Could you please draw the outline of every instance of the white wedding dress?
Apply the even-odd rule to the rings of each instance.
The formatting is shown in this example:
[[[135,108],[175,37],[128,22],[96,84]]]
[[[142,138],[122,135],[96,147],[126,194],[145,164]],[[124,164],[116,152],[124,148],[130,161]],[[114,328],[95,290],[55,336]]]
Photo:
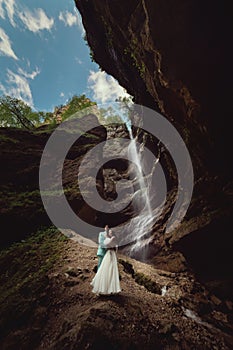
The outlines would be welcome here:
[[[118,269],[116,252],[112,249],[108,249],[96,274],[92,280],[90,284],[91,284],[93,288],[92,292],[94,293],[103,294],[115,294],[120,292],[121,290],[119,277],[119,273]],[[107,245],[111,240],[111,239],[107,237],[103,243]]]

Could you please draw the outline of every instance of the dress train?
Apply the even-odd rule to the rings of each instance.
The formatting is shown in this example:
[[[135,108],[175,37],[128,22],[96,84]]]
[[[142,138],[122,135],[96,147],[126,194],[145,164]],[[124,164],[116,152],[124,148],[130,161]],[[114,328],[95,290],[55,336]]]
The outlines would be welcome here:
[[[119,277],[119,273],[118,269],[116,252],[112,249],[108,249],[106,253],[98,270],[96,274],[92,280],[90,284],[91,284],[93,288],[92,292],[94,293],[103,294],[115,294],[120,292],[121,290]]]

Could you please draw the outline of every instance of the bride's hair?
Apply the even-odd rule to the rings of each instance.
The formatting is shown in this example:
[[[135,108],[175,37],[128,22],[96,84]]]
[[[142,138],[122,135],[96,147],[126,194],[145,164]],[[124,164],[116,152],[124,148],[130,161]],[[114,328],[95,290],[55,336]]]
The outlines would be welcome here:
[[[111,229],[110,228],[109,233],[108,231],[106,237],[111,238],[113,237],[113,240],[112,240],[110,245],[109,245],[108,249],[111,249],[116,251],[117,247],[116,249],[116,238]]]
[[[107,237],[111,238],[113,236],[111,228],[107,233]]]

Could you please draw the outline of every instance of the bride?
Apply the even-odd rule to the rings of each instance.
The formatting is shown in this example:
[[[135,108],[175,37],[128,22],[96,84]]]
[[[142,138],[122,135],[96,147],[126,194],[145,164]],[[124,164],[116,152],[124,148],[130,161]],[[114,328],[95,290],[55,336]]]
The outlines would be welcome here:
[[[119,273],[118,269],[116,252],[114,246],[116,246],[115,242],[116,240],[115,236],[112,235],[112,231],[110,229],[105,239],[104,244],[107,249],[107,251],[97,272],[95,276],[90,283],[93,287],[92,292],[99,294],[115,294],[121,292],[119,277]]]

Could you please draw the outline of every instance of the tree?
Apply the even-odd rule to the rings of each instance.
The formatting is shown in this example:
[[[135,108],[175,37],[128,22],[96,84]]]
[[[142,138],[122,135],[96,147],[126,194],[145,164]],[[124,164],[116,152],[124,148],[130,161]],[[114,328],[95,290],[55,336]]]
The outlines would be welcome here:
[[[50,112],[38,111],[37,114],[38,115],[34,121],[35,128],[41,126],[41,124],[54,124],[55,122],[54,113]]]
[[[72,115],[76,113],[78,111],[80,111],[88,107],[90,107],[96,105],[96,103],[91,101],[91,100],[84,95],[79,96],[75,95],[69,100],[69,101],[66,106],[60,107],[60,108],[64,110],[61,114],[62,121],[68,118]]]
[[[100,108],[99,111],[98,115],[98,119],[100,123],[100,124],[104,125],[118,123],[116,124],[121,124],[125,122],[123,120],[118,113],[117,115],[116,112],[110,105],[108,108]]]
[[[0,127],[10,127],[25,128],[29,130],[33,130],[34,128],[38,127],[43,124],[50,124],[54,123],[54,116],[52,112],[34,111],[33,112],[32,108],[23,101],[9,96],[0,96]]]
[[[18,99],[8,96],[1,96],[0,99],[0,122],[1,126],[11,126],[20,128],[33,129],[36,122],[39,122],[39,116],[37,112],[33,112],[30,106],[28,105],[24,102]]]
[[[100,123],[104,125],[117,123],[118,124],[127,123],[125,124],[130,124],[130,119],[131,121],[130,115],[132,112],[132,107],[133,103],[131,97],[120,97],[115,100],[116,104],[105,109],[104,108],[100,108],[98,118]]]
[[[80,118],[90,113],[94,113],[97,117],[100,123],[104,125],[111,123],[122,123],[126,120],[120,116],[119,110],[116,110],[110,106],[106,109],[98,108],[96,102],[93,102],[83,94],[79,96],[75,95],[68,101],[67,105],[62,105],[55,107],[54,112],[33,111],[32,108],[23,101],[9,96],[4,96],[0,97],[0,127],[10,127],[25,128],[29,130],[32,130],[44,124],[48,125],[48,127],[57,127],[55,126],[78,112]],[[128,100],[124,98],[117,102],[122,102],[122,104],[126,104]]]

